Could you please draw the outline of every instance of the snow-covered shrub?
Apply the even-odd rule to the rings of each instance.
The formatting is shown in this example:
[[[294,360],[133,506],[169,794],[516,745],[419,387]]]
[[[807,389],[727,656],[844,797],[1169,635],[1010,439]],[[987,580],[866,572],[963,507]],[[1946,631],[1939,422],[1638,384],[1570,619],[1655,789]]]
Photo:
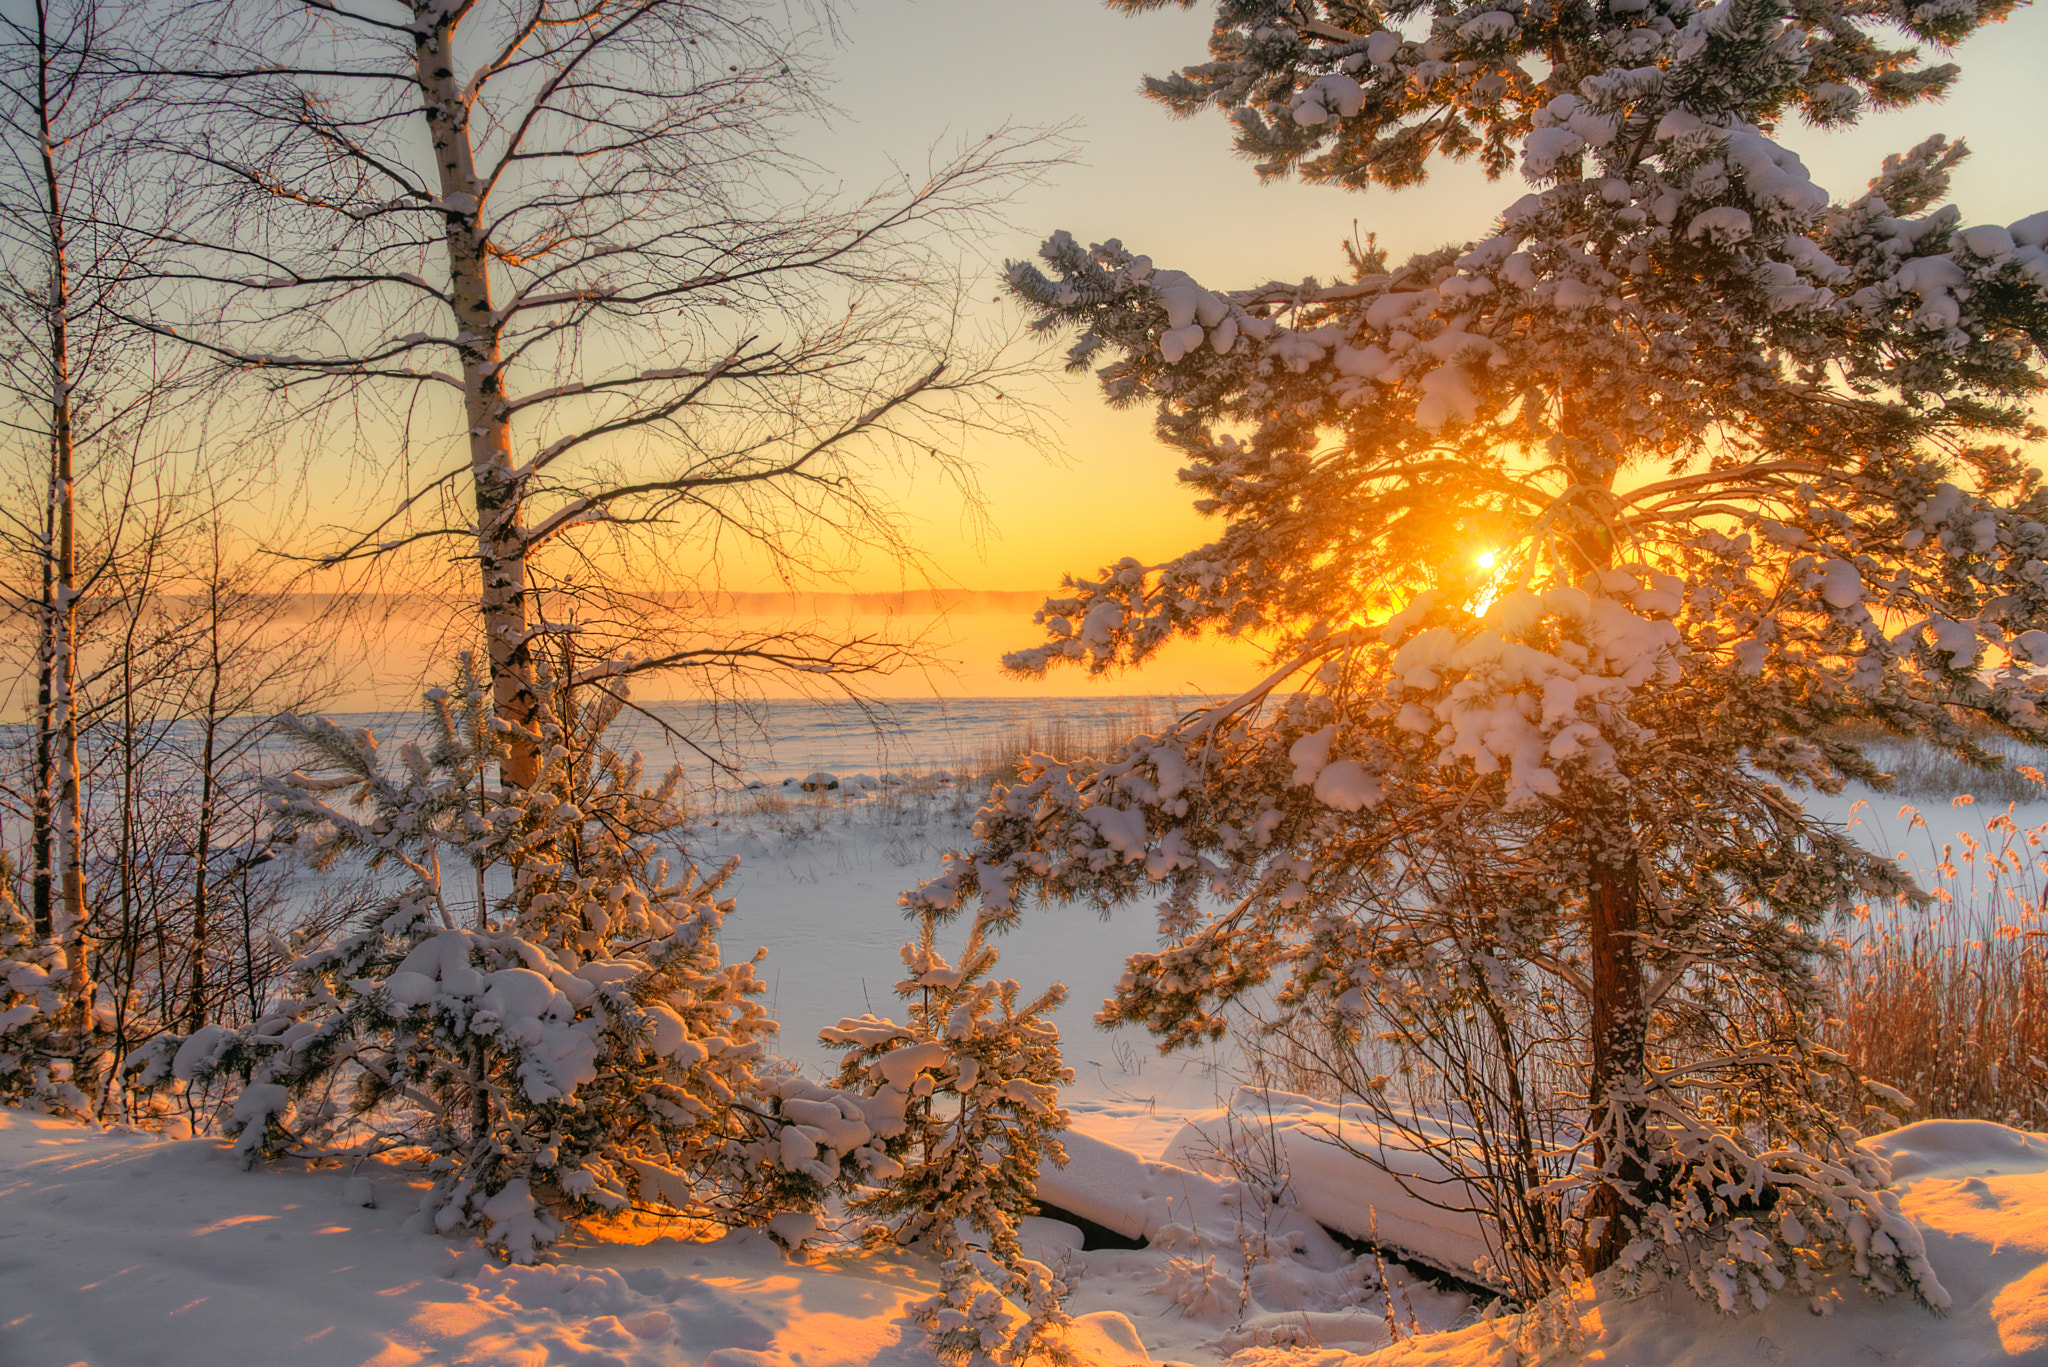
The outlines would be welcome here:
[[[1244,1285],[1241,1279],[1217,1267],[1214,1254],[1199,1257],[1171,1256],[1154,1291],[1169,1301],[1180,1314],[1188,1318],[1224,1324],[1241,1318],[1245,1308]]]
[[[92,1100],[74,1083],[74,1070],[81,1050],[90,1057],[104,1049],[97,1017],[86,1023],[87,1034],[81,1040],[79,1028],[64,1021],[68,1004],[62,991],[66,970],[62,949],[50,943],[36,944],[30,919],[12,892],[14,873],[0,853],[0,1104],[17,1104],[57,1113],[87,1116],[92,1112]]]
[[[544,711],[540,723],[541,775],[530,789],[500,789],[487,781],[505,748],[482,685],[465,661],[454,692],[430,692],[435,729],[430,745],[404,744],[393,767],[370,732],[287,718],[285,728],[322,767],[274,781],[275,817],[314,869],[357,858],[399,884],[357,927],[297,959],[287,993],[244,1030],[208,1026],[187,1038],[160,1038],[130,1060],[143,1081],[241,1079],[226,1128],[249,1161],[281,1153],[353,1153],[398,1149],[422,1154],[438,1178],[422,1209],[437,1230],[477,1225],[514,1260],[529,1261],[573,1219],[637,1209],[751,1221],[816,1205],[826,1184],[781,1163],[774,1106],[757,1081],[768,1021],[751,962],[723,964],[716,937],[732,903],[719,897],[725,872],[673,871],[657,851],[680,823],[675,776],[643,790],[639,767],[597,743],[617,704],[582,711],[566,726]],[[494,870],[509,873],[509,892],[485,900]]]
[[[870,1164],[868,1184],[855,1188],[849,1212],[871,1221],[864,1241],[915,1245],[942,1263],[940,1293],[915,1308],[936,1354],[962,1364],[983,1355],[1005,1363],[1066,1357],[1055,1334],[1069,1321],[1059,1303],[1066,1290],[1058,1272],[1024,1256],[1017,1234],[1019,1222],[1033,1211],[1040,1161],[1066,1162],[1057,1134],[1069,1123],[1057,1093],[1074,1075],[1060,1060],[1058,1028],[1045,1018],[1066,996],[1058,983],[1020,1007],[1017,981],[988,979],[999,957],[978,923],[969,934],[956,967],[939,954],[928,917],[917,940],[903,947],[907,975],[895,988],[907,1004],[905,1024],[872,1015],[847,1019],[819,1034],[826,1044],[845,1050],[837,1085],[861,1099],[887,1165]],[[1008,1301],[1024,1309],[1020,1324]]]

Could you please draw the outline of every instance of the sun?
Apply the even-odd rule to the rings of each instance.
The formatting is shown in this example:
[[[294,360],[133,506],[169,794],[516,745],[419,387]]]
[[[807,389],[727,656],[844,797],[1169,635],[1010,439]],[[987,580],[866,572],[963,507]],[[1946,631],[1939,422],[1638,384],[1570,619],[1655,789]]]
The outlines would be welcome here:
[[[1491,570],[1496,562],[1496,553],[1492,550],[1483,550],[1475,558],[1476,565],[1482,570]]]

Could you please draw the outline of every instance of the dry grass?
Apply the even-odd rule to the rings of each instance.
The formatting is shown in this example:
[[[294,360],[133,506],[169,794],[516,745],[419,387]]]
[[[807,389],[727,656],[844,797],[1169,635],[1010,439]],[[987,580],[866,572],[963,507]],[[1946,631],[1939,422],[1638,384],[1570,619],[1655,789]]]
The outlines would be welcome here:
[[[1845,1054],[1860,1074],[1893,1085],[1913,1100],[1911,1118],[1976,1118],[2032,1129],[2048,1128],[2048,939],[2038,910],[2020,921],[1979,928],[1950,915],[1927,920],[1908,910],[1873,919],[1834,973],[1839,1013],[1825,1041]]]
[[[1086,755],[1105,756],[1137,734],[1160,731],[1176,720],[1180,710],[1174,698],[1136,696],[1080,717],[1066,715],[1054,707],[1014,721],[956,762],[956,770],[979,791],[996,782],[1012,782],[1019,774],[1022,759],[1033,754],[1043,754],[1064,760]]]
[[[2005,761],[2003,767],[1990,770],[1978,768],[1923,740],[1898,737],[1872,724],[1837,728],[1838,737],[1861,745],[1869,759],[1895,779],[1886,796],[1919,799],[1946,799],[1966,793],[1983,802],[2027,803],[2048,797],[2039,767],[2047,763],[2041,751],[1984,728],[1976,741]]]
[[[1841,929],[1844,957],[1828,970],[1837,1010],[1823,1041],[1842,1052],[1862,1075],[1889,1084],[1913,1099],[1912,1118],[1977,1118],[2033,1129],[2048,1128],[2048,876],[2048,826],[2024,831],[2007,815],[1988,822],[1989,841],[1963,839],[1941,846],[1921,876],[1937,901],[1933,908],[1887,907],[1863,909]]]
[[[2029,765],[1991,770],[1978,769],[1948,753],[1922,742],[1871,743],[1865,749],[1872,761],[1894,776],[1894,785],[1887,795],[1908,798],[1943,798],[1966,793],[1984,802],[2019,803],[2040,801],[2047,795],[2038,770]]]

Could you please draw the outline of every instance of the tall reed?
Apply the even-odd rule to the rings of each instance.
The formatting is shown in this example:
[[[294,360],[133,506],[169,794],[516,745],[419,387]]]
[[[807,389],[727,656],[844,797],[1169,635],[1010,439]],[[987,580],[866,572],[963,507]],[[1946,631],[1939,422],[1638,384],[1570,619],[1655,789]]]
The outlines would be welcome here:
[[[1930,865],[1919,872],[1933,905],[1863,907],[1838,929],[1842,956],[1826,970],[1837,1006],[1823,1041],[1843,1053],[1859,1073],[1897,1088],[1913,1100],[1908,1118],[1977,1118],[2033,1129],[2048,1128],[2048,887],[2047,826],[2023,830],[2009,811],[1986,822],[1986,840],[1961,834],[1933,849]]]

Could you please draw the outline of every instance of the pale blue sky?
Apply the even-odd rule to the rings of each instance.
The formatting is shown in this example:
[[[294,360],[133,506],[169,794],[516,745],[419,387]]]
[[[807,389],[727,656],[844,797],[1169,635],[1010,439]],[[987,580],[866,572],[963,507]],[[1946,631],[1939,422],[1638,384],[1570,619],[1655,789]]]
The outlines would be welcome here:
[[[1203,58],[1212,5],[1126,16],[1091,0],[1040,0],[1024,6],[984,0],[861,0],[847,15],[845,48],[831,61],[835,98],[850,118],[818,145],[854,184],[884,168],[877,150],[915,161],[928,143],[947,134],[980,133],[1006,121],[1037,126],[1077,120],[1081,162],[1018,198],[1007,255],[1028,251],[1052,228],[1063,226],[1085,240],[1117,235],[1164,261],[1225,286],[1332,269],[1336,242],[1356,216],[1398,254],[1481,233],[1491,215],[1524,191],[1517,181],[1490,183],[1472,166],[1447,165],[1422,189],[1362,194],[1288,184],[1263,185],[1229,147],[1227,127],[1217,113],[1178,122],[1138,93],[1139,79]],[[2048,159],[2041,147],[2048,120],[2048,10],[2030,6],[1957,50],[1961,84],[1946,103],[1876,116],[1846,134],[1791,127],[1782,136],[1837,194],[1862,188],[1884,157],[1938,131],[1967,138],[1975,153],[1957,177],[1956,198],[1969,219],[2007,221],[2048,206]]]

